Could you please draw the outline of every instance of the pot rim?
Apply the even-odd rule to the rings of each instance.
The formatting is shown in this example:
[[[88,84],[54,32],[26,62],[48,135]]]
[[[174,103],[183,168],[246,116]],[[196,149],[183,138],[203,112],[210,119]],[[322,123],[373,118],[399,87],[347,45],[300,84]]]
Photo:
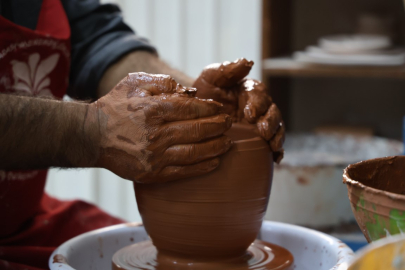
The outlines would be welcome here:
[[[349,170],[353,168],[355,166],[375,161],[380,160],[385,160],[385,161],[394,159],[399,157],[400,158],[405,158],[405,156],[395,155],[397,156],[389,156],[371,159],[366,160],[362,161],[352,164],[348,165],[344,170],[343,177],[343,183],[347,185],[348,186],[354,186],[362,190],[364,190],[371,193],[376,195],[380,195],[388,197],[391,199],[396,200],[405,200],[405,195],[403,195],[387,191],[377,189],[366,185],[358,181],[351,178],[350,178],[349,174]]]

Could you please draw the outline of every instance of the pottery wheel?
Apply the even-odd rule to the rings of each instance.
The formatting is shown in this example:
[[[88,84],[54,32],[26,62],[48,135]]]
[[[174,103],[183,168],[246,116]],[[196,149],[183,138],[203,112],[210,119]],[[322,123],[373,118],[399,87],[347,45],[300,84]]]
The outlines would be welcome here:
[[[230,269],[245,270],[249,269],[264,270],[278,270],[289,269],[293,262],[293,256],[289,251],[282,247],[263,241],[257,240],[248,247],[246,255],[233,259],[205,262],[193,260],[179,259],[172,256],[167,256],[158,254],[157,250],[151,241],[146,241],[125,247],[117,251],[112,258],[113,270],[123,269],[128,270],[170,270],[174,269],[179,270],[201,270]]]

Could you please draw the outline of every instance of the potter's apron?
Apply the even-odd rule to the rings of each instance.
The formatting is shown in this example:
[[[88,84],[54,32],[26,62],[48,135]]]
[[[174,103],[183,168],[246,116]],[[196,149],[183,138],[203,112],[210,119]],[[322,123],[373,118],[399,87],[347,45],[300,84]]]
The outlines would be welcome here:
[[[79,201],[62,202],[46,195],[44,191],[47,170],[25,171],[0,171],[0,270],[7,269],[48,269],[47,261],[53,249],[71,237],[90,230],[122,222],[118,219],[109,216],[92,205]],[[67,88],[70,60],[70,27],[65,13],[59,0],[43,0],[37,27],[35,31],[17,25],[0,16],[0,92],[7,93],[15,93],[28,96],[51,96],[59,99],[63,97]]]

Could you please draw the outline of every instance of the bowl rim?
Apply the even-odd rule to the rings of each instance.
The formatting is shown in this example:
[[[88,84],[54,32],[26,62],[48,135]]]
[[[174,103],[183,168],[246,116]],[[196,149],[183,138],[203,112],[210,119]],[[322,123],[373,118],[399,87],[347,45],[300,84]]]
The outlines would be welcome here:
[[[352,258],[349,263],[349,269],[356,263],[364,257],[365,255],[374,250],[380,249],[382,247],[400,242],[405,242],[405,235],[403,234],[397,234],[388,237],[382,238],[372,242],[358,250]]]
[[[378,189],[368,186],[358,181],[351,178],[350,179],[349,173],[348,171],[353,167],[357,165],[363,164],[374,161],[381,160],[389,160],[394,159],[399,157],[405,159],[405,156],[401,155],[397,155],[393,156],[390,156],[382,157],[371,159],[366,160],[351,164],[350,164],[344,169],[343,178],[343,183],[347,185],[348,186],[354,186],[363,190],[365,190],[371,193],[389,197],[390,198],[395,200],[399,200],[400,199],[405,200],[405,195],[395,193]]]

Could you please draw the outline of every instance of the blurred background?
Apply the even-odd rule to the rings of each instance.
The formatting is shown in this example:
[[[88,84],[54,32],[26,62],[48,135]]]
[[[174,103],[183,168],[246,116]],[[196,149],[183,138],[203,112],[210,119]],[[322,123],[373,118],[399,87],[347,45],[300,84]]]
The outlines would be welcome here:
[[[337,235],[342,239],[364,242],[364,237],[359,232],[350,208],[346,188],[342,183],[342,171],[348,164],[371,158],[402,154],[403,119],[405,112],[405,16],[402,0],[240,0],[116,0],[111,2],[121,6],[125,20],[139,35],[147,38],[158,50],[160,57],[175,67],[195,78],[207,64],[244,57],[254,61],[255,65],[249,76],[264,81],[283,114],[288,132],[285,148],[286,156],[281,165],[275,167],[270,205],[266,215],[267,219],[303,225]],[[135,202],[132,184],[105,170],[94,169],[78,170],[63,170],[53,169],[49,175],[46,189],[50,194],[63,199],[80,198],[98,205],[107,212],[130,221],[141,221]]]

